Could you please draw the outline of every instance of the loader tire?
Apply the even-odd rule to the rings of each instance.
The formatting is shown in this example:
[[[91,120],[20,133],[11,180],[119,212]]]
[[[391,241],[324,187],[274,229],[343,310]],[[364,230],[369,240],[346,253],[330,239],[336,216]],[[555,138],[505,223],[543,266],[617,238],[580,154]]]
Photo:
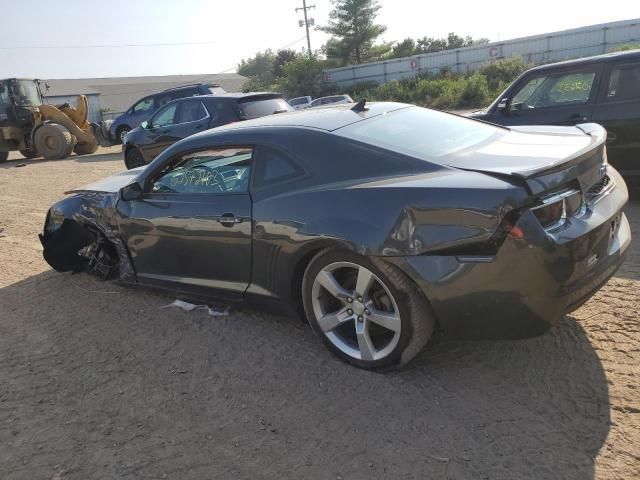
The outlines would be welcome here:
[[[0,163],[5,162],[8,158],[9,152],[4,151],[0,151]]]
[[[37,129],[34,136],[34,143],[37,151],[47,160],[62,159],[68,157],[72,152],[75,145],[75,137],[71,135],[68,129],[62,125],[53,123],[47,123]]]
[[[39,153],[36,151],[29,149],[23,149],[25,150],[20,150],[21,155],[25,158],[27,159],[31,159],[35,158],[39,156]]]
[[[98,149],[98,145],[96,144],[85,143],[81,144],[76,144],[74,147],[73,151],[78,155],[87,155],[95,153]]]

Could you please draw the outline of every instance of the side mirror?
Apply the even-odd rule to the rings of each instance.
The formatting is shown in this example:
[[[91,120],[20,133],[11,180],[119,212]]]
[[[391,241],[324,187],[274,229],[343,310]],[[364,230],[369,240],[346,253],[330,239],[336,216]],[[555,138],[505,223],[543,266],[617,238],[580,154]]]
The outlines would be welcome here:
[[[497,110],[503,113],[503,114],[507,114],[509,113],[511,104],[510,99],[505,97],[506,98],[501,99],[497,106]]]
[[[151,124],[150,121],[144,121],[139,125],[144,129],[149,129],[151,128]]]
[[[129,201],[140,200],[143,198],[143,191],[139,184],[136,182],[123,187],[120,191],[120,196],[121,200],[125,201]]]

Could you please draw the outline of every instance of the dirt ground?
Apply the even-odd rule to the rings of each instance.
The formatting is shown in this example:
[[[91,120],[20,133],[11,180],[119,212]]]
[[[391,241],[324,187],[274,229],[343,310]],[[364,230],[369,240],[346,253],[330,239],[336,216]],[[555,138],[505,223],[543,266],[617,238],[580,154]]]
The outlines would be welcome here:
[[[444,339],[420,356],[407,371],[379,374],[354,369],[334,359],[301,321],[245,310],[221,318],[160,308],[174,298],[100,282],[86,275],[55,274],[43,261],[38,237],[47,208],[67,190],[124,168],[118,148],[61,161],[11,160],[0,166],[0,344],[0,478],[5,479],[243,479],[304,478],[337,479],[631,479],[640,477],[640,327],[638,322],[640,274],[640,202],[630,204],[627,210],[635,236],[626,265],[595,297],[543,337],[515,342],[463,342]]]

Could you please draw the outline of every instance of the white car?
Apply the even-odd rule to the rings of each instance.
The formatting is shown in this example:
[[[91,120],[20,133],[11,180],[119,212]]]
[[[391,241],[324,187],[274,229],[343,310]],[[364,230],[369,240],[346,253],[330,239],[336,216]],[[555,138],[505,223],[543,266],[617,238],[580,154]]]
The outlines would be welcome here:
[[[300,97],[297,97],[290,100],[288,102],[290,106],[297,110],[308,108],[312,101],[313,100],[311,96],[304,96]]]
[[[341,95],[336,95],[317,98],[310,103],[309,108],[313,108],[316,107],[329,105],[340,104],[353,103],[352,99],[349,95],[345,94],[339,94]]]

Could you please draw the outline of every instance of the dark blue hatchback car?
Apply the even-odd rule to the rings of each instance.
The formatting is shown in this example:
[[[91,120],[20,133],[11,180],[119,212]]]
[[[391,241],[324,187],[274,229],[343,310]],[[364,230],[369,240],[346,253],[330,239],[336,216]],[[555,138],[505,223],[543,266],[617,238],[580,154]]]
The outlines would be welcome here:
[[[115,119],[109,128],[110,137],[118,143],[122,143],[127,133],[131,130],[137,127],[144,121],[149,119],[158,109],[171,101],[181,98],[202,95],[221,94],[226,93],[224,89],[216,84],[192,84],[171,88],[152,95],[147,96],[139,100],[124,113]]]

